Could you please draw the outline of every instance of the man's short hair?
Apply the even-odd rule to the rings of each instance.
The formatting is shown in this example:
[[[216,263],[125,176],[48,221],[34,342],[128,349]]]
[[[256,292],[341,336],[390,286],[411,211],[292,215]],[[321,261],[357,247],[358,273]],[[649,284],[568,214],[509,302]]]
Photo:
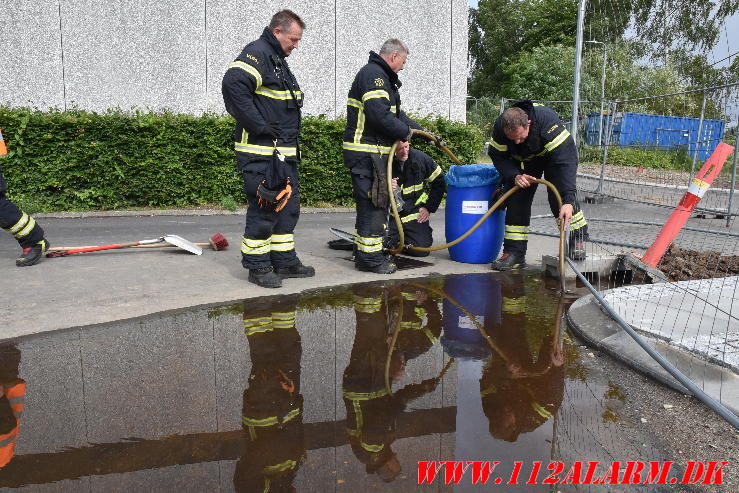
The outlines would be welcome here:
[[[302,29],[305,29],[305,22],[295,13],[287,8],[276,13],[272,18],[269,25],[270,30],[280,27],[284,31],[289,31],[293,22],[297,23]]]
[[[380,49],[379,54],[382,55],[384,54],[387,55],[391,54],[396,51],[400,54],[408,54],[409,52],[407,45],[400,40],[395,38],[390,38],[384,42]]]
[[[506,109],[502,115],[501,120],[502,126],[504,131],[515,131],[519,128],[523,127],[524,128],[528,126],[529,118],[525,111],[518,107],[511,107]]]

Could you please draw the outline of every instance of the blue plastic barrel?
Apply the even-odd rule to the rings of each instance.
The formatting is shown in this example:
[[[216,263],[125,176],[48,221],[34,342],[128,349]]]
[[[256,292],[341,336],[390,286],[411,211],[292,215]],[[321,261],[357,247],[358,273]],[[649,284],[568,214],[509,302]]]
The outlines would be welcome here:
[[[440,340],[445,352],[451,357],[473,359],[482,359],[490,355],[490,349],[484,337],[471,319],[470,314],[483,327],[499,324],[501,319],[501,282],[489,274],[470,274],[447,277],[444,282],[444,292],[465,308],[469,315],[455,305],[447,297],[443,301],[443,334]]]
[[[492,203],[491,198],[499,180],[499,176],[492,165],[474,165],[453,166],[447,176],[448,187],[445,212],[445,227],[446,241],[450,242],[458,238],[473,226],[488,210]],[[464,240],[448,249],[451,259],[455,261],[474,264],[489,263],[496,259],[502,246],[505,223],[505,211],[496,210],[480,227]],[[488,175],[487,184],[476,186],[468,186],[480,181],[469,180],[473,173],[479,175],[481,170]]]

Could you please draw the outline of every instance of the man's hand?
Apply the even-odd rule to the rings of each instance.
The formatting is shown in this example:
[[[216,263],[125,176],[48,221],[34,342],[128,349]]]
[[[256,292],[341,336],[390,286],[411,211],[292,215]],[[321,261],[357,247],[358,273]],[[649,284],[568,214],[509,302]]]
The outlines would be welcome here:
[[[574,209],[572,204],[563,204],[560,210],[559,218],[563,222],[565,230],[568,227],[570,219],[572,218]]]
[[[398,189],[398,183],[397,185],[398,179],[399,178],[393,178],[391,182],[393,191]]]
[[[417,222],[422,223],[428,221],[430,214],[427,208],[426,208],[422,206],[422,207],[419,208],[419,214]]]
[[[521,188],[527,188],[533,183],[536,178],[530,175],[524,174],[520,174],[515,177],[514,181],[515,185],[519,186]]]

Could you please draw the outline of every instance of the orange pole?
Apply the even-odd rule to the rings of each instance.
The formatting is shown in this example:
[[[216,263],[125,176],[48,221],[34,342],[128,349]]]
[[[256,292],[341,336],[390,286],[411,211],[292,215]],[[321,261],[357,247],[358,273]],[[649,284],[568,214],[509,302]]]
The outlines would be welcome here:
[[[642,259],[644,263],[652,267],[656,267],[669,246],[687,222],[693,210],[706,192],[722,168],[729,155],[734,151],[734,147],[724,143],[720,143],[715,150],[699,171],[681,200],[651,246],[649,248]]]

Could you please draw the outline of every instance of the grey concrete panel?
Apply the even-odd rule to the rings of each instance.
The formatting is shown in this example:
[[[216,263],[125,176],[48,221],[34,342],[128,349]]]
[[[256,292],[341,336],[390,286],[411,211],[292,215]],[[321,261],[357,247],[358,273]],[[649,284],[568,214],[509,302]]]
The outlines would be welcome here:
[[[451,84],[449,110],[449,119],[465,122],[466,118],[467,77],[468,71],[467,61],[468,47],[468,0],[451,0],[452,12],[450,71]]]
[[[50,334],[17,345],[22,355],[18,375],[26,381],[27,387],[21,432],[16,450],[17,454],[43,453],[68,447],[82,446],[88,442],[83,406],[84,401],[83,372],[80,349],[80,333],[76,331],[68,333]]]
[[[296,325],[300,333],[302,344],[301,379],[301,390],[304,400],[304,423],[330,421],[336,419],[337,402],[334,397],[336,357],[338,351],[345,351],[345,348],[336,348],[335,343],[336,318],[334,309],[297,312]]]
[[[61,6],[62,29],[67,105],[98,111],[118,107],[126,109],[133,107],[159,110],[168,108],[176,112],[202,113],[205,109],[205,13],[203,0],[188,0],[176,2],[136,1],[112,2],[101,0],[63,0]]]
[[[218,463],[199,463],[152,469],[140,471],[128,472],[124,474],[110,474],[102,476],[90,476],[91,487],[89,491],[122,492],[141,491],[166,493],[175,491],[186,492],[205,492],[218,491],[219,481],[219,472]]]
[[[129,324],[121,325],[122,330],[111,328],[90,333],[82,342],[82,353],[85,383],[85,405],[88,428],[88,439],[92,442],[118,441],[126,437],[153,438],[175,434],[216,432],[215,415],[214,362],[212,325],[203,312],[184,312],[174,316],[149,318],[133,327]]]
[[[2,15],[2,29],[0,29],[0,65],[3,69],[2,84],[0,84],[0,104],[7,104],[13,106],[31,106],[45,109],[49,107],[64,108],[64,90],[61,49],[61,35],[59,27],[59,10],[57,2],[40,2],[3,0],[0,4]]]
[[[335,43],[334,0],[319,0],[311,3],[309,10],[304,2],[293,0],[285,2],[269,2],[262,4],[250,4],[245,8],[244,2],[229,0],[216,2],[208,2],[207,11],[208,76],[207,92],[208,111],[219,113],[225,112],[221,91],[221,80],[229,63],[235,59],[245,45],[259,37],[274,13],[283,8],[291,9],[304,19],[306,26],[299,48],[290,55],[288,62],[305,94],[304,114],[325,114],[330,118],[334,118],[334,47]]]
[[[219,310],[228,309],[239,309],[243,303],[236,303],[215,308],[210,311],[211,319],[215,325],[214,336],[217,411],[218,431],[228,431],[240,429],[243,400],[243,393],[247,386],[251,367],[248,344],[243,327],[243,315],[229,312],[215,315]]]
[[[346,114],[346,98],[355,74],[367,61],[370,50],[378,52],[383,42],[392,37],[401,39],[408,45],[410,53],[405,69],[398,74],[404,86],[400,89],[403,109],[421,115],[433,113],[448,116],[450,85],[449,67],[451,62],[450,57],[451,10],[449,2],[406,2],[397,0],[382,2],[377,1],[357,2],[342,0],[337,3],[337,75],[336,79],[337,105],[341,114]],[[343,43],[344,38],[352,41]]]

